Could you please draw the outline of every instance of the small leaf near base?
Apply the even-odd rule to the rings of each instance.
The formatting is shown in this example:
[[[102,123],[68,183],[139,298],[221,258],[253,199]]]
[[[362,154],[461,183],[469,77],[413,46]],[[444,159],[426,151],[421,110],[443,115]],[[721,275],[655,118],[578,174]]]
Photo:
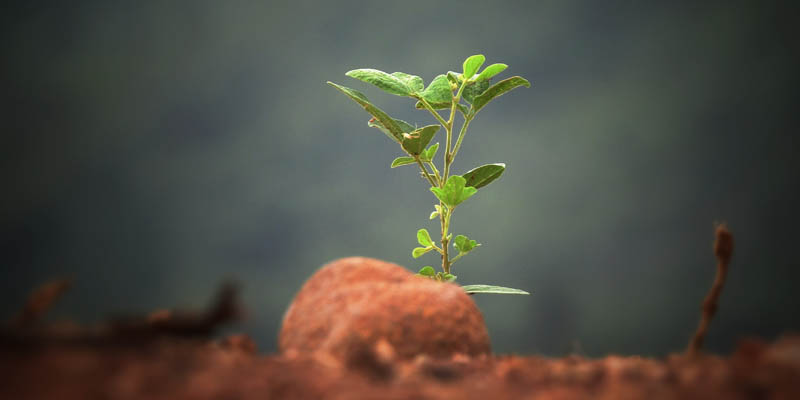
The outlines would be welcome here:
[[[519,289],[490,285],[476,284],[478,285],[468,285],[462,286],[462,289],[469,294],[480,293],[505,294],[510,294],[529,295],[530,293]]]

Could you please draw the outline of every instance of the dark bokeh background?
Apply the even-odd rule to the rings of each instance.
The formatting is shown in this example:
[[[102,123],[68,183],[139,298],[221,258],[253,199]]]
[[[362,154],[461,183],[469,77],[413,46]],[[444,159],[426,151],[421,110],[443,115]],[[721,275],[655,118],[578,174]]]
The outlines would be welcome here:
[[[222,280],[232,276],[243,282],[250,320],[234,329],[252,334],[264,351],[273,351],[282,313],[303,280],[325,262],[351,254],[377,257],[415,268],[437,262],[433,254],[416,261],[410,257],[417,227],[436,228],[427,218],[434,199],[410,168],[387,168],[399,150],[379,132],[366,126],[367,113],[323,82],[330,80],[359,89],[395,117],[426,124],[434,121],[427,113],[412,109],[410,100],[388,95],[343,75],[358,66],[419,74],[427,81],[477,52],[510,65],[504,76],[521,75],[533,81],[533,89],[519,89],[490,104],[472,125],[454,169],[457,173],[486,162],[507,162],[505,177],[461,207],[453,228],[485,244],[456,267],[460,282],[501,284],[532,290],[531,297],[485,296],[476,298],[486,317],[495,351],[559,355],[575,351],[594,356],[609,353],[659,355],[682,349],[698,321],[698,307],[715,273],[711,246],[714,221],[727,221],[736,236],[735,262],[707,343],[714,351],[727,351],[744,334],[773,338],[781,332],[799,329],[798,200],[798,51],[796,10],[765,1],[646,5],[642,2],[443,2],[421,1],[387,2],[84,2],[5,2],[0,13],[3,135],[0,144],[0,316],[12,316],[32,287],[52,277],[74,276],[75,288],[53,311],[53,317],[94,322],[116,312],[144,312],[164,306],[202,307]]]

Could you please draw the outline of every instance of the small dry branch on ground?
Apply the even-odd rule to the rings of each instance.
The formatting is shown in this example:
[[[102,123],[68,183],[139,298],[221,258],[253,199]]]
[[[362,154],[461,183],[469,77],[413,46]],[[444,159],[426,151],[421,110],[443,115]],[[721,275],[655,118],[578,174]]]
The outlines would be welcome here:
[[[718,308],[718,301],[724,286],[733,250],[733,236],[725,224],[719,224],[716,228],[715,234],[714,253],[717,259],[717,270],[714,282],[709,292],[702,305],[702,316],[700,322],[696,331],[688,346],[687,353],[691,356],[696,356],[701,351],[710,323]]]

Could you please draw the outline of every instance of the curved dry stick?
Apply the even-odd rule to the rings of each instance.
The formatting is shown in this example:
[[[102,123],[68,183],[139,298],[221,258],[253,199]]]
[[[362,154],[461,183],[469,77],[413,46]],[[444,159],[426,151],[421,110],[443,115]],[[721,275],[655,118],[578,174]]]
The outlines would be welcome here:
[[[71,280],[67,279],[57,279],[41,285],[32,292],[20,313],[12,320],[11,325],[17,328],[23,328],[32,326],[40,322],[42,317],[51,307],[71,286]]]
[[[702,317],[694,336],[690,342],[687,351],[690,356],[694,356],[698,354],[702,348],[709,324],[716,312],[718,307],[718,300],[723,288],[727,274],[733,248],[733,237],[724,223],[717,226],[715,234],[716,238],[714,245],[714,253],[717,259],[717,271],[715,280],[709,292],[702,305]]]

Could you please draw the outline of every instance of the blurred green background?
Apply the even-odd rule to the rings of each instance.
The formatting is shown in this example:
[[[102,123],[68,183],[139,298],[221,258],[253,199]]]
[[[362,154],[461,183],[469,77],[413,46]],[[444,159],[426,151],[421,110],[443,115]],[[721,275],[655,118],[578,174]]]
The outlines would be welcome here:
[[[435,121],[408,101],[344,76],[349,69],[367,67],[418,74],[428,82],[437,74],[459,69],[464,57],[478,53],[511,66],[501,76],[522,75],[534,84],[493,101],[474,121],[454,167],[458,174],[485,162],[505,162],[509,166],[503,178],[465,203],[454,219],[454,229],[485,244],[455,267],[460,282],[501,284],[531,290],[532,296],[475,296],[486,317],[495,352],[602,355],[609,353],[661,355],[682,349],[696,326],[701,302],[714,276],[713,222],[726,220],[737,238],[732,271],[707,342],[712,351],[729,352],[741,336],[758,335],[768,338],[799,328],[798,197],[798,31],[795,10],[774,2],[697,2],[457,1],[140,2],[104,1],[3,3],[0,19],[2,58],[2,195],[0,199],[0,316],[12,317],[32,287],[52,277],[74,276],[75,287],[52,312],[52,317],[91,323],[120,312],[144,312],[163,307],[201,307],[227,277],[240,280],[250,319],[230,330],[251,333],[263,352],[273,352],[283,312],[305,279],[324,263],[348,255],[372,256],[414,268],[437,263],[432,253],[417,261],[410,257],[418,227],[436,228],[428,219],[434,198],[410,167],[389,169],[398,147],[366,123],[368,114],[324,82],[330,80],[359,90],[395,117],[425,125]]]

